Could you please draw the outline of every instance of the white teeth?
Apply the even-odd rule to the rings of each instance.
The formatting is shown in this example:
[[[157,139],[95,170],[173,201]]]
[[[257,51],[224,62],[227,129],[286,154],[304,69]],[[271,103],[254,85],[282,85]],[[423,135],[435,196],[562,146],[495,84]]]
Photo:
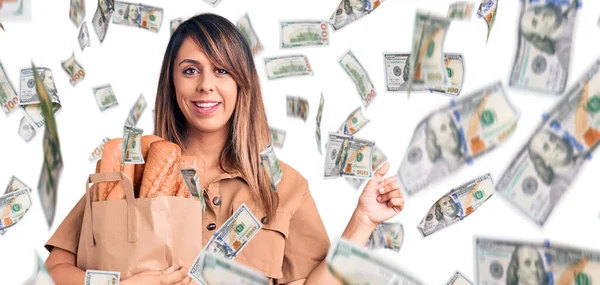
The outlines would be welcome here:
[[[194,103],[197,107],[202,108],[211,108],[219,104],[220,103],[214,102],[212,103]]]

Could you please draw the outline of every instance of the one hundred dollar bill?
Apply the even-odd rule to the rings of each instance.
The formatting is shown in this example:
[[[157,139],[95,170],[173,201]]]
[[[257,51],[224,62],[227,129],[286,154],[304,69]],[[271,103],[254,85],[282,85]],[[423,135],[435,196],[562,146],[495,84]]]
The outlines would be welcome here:
[[[99,160],[102,156],[102,154],[105,144],[109,139],[108,137],[104,137],[101,142],[93,151],[89,157],[89,159],[90,163]]]
[[[410,71],[410,54],[394,53],[384,53],[384,60],[386,80],[387,91],[407,91]],[[462,54],[452,53],[446,53],[444,56],[444,64],[447,72],[448,84],[446,87],[438,86],[440,87],[424,88],[417,88],[413,86],[410,92],[421,91],[428,91],[454,96],[458,96],[461,92],[465,76],[465,69],[464,58]]]
[[[440,93],[453,96],[458,96],[461,92],[465,77],[465,69],[464,58],[462,54],[455,54],[447,53],[444,57],[444,63],[446,68],[448,80],[447,86],[432,87],[430,90],[434,92]]]
[[[29,189],[22,189],[5,194],[0,197],[0,208],[1,214],[0,225],[0,229],[4,230],[14,225],[19,221],[20,221],[25,214],[30,208],[32,203],[31,194]]]
[[[112,88],[111,84],[104,84],[106,85],[97,86],[92,88],[96,101],[101,112],[107,109],[118,106],[118,101]]]
[[[269,127],[270,134],[271,138],[271,144],[275,147],[282,148],[285,141],[286,134],[286,130]]]
[[[472,15],[473,7],[473,2],[460,1],[458,2],[454,2],[449,5],[449,7],[447,15],[448,18],[454,20],[470,20]]]
[[[72,56],[65,60],[61,62],[61,65],[63,69],[68,75],[70,78],[70,82],[72,86],[74,86],[85,78],[85,71],[81,65],[75,58],[74,54],[73,52]]]
[[[131,126],[125,125],[123,130],[122,149],[121,164],[145,164],[142,153],[141,143],[143,131],[142,129]]]
[[[564,92],[568,79],[572,52],[573,36],[575,32],[575,24],[581,4],[580,0],[553,1],[549,0],[536,1],[530,0],[525,0],[520,2],[521,9],[518,27],[518,43],[508,86],[527,89],[535,91],[560,95]]]
[[[413,194],[434,182],[438,181],[459,169],[465,164],[470,163],[475,159],[494,149],[511,135],[514,131],[520,115],[519,111],[509,100],[500,82],[495,82],[453,103],[449,106],[441,108],[427,115],[417,126],[398,171],[398,177],[408,195]]]
[[[494,193],[494,184],[490,174],[486,174],[458,187],[453,189],[448,193],[438,200],[432,206],[425,217],[421,221],[417,227],[424,238],[438,231],[461,221],[482,206]]]
[[[370,249],[389,249],[398,252],[403,244],[404,233],[402,224],[395,222],[383,222],[378,225],[369,238],[366,247]]]
[[[27,142],[31,140],[36,136],[37,132],[34,127],[33,127],[25,117],[22,117],[20,121],[19,129],[18,133],[21,138]]]
[[[280,183],[283,173],[276,156],[272,145],[268,145],[264,151],[260,153],[261,167],[265,170],[270,181],[271,187],[274,192],[277,192],[276,186]]]
[[[200,179],[197,170],[194,168],[180,168],[180,172],[187,187],[190,192],[191,196],[197,198],[201,201],[202,207],[202,211],[205,212],[206,208],[206,202],[205,202]]]
[[[265,64],[268,80],[276,79],[293,76],[314,75],[310,64],[307,57],[303,55],[288,55],[290,56],[271,57],[265,58]]]
[[[554,284],[562,285],[597,284],[600,279],[600,252],[577,248],[569,246],[557,245],[549,242],[545,244],[547,248],[547,252],[546,256],[550,256],[550,262],[552,270],[552,275],[554,279]]]
[[[345,0],[341,0],[339,5],[330,18],[329,22],[332,26],[334,30],[338,30],[351,23],[363,17],[364,16],[368,15],[382,4],[385,0],[362,0],[353,2]]]
[[[172,35],[179,26],[183,21],[181,17],[177,17],[179,18],[171,19],[170,22],[170,34]]]
[[[205,250],[225,258],[234,259],[239,253],[252,239],[259,231],[263,226],[244,203],[225,222],[214,234],[207,244]]]
[[[119,1],[115,1],[114,8],[115,12],[112,16],[112,22],[115,24],[137,27],[156,32],[158,32],[162,23],[163,15],[163,9],[143,4],[137,4]]]
[[[357,89],[362,101],[364,106],[367,107],[377,95],[375,88],[366,71],[359,62],[350,50],[342,56],[338,61],[342,67],[350,77],[354,83]]]
[[[321,93],[319,106],[316,118],[316,130],[315,135],[318,148],[320,154],[322,154],[321,139],[321,124],[322,116],[324,105],[324,100],[323,93]]]
[[[374,146],[374,149],[371,158],[372,169],[374,173],[386,160],[387,162],[387,157],[381,150],[378,146]],[[345,180],[357,191],[366,179],[362,177],[358,178],[359,177],[344,177]]]
[[[248,14],[246,13],[236,22],[237,26],[243,35],[247,42],[250,48],[253,55],[259,54],[264,48],[259,39],[258,38],[257,34],[253,28]]]
[[[372,163],[372,155],[375,144],[375,142],[362,139],[339,133],[329,132],[328,141],[326,145],[326,152],[324,166],[324,178],[336,178],[342,176],[350,176],[360,178],[369,178],[373,176]]]
[[[341,238],[331,246],[326,257],[326,263],[329,270],[339,281],[349,285],[360,285],[364,284],[377,285],[387,285],[391,284],[414,285],[423,284],[422,282],[414,278],[394,264],[375,253]]]
[[[141,116],[147,105],[146,101],[142,94],[140,94],[140,95],[130,110],[128,117],[126,120],[125,125],[134,126],[136,126],[138,121]]]
[[[13,22],[31,21],[31,14],[32,0],[12,0],[10,1],[4,1],[0,7],[0,18],[5,22]]]
[[[438,86],[444,87],[448,85],[448,78],[444,63],[444,59],[443,46],[445,41],[445,37],[450,24],[450,20],[446,18],[431,15],[427,13],[423,13],[418,11],[416,15],[413,34],[412,50],[410,60],[410,71],[407,91],[409,95],[412,88],[432,88]]]
[[[83,0],[71,0],[70,3],[69,17],[71,21],[75,24],[76,27],[79,27],[85,16],[86,11],[85,8],[85,1]]]
[[[499,0],[481,0],[481,2],[477,12],[478,18],[482,18],[486,21],[488,28],[487,36],[487,40],[489,40],[489,36],[494,25],[498,8],[498,4]],[[526,1],[531,1],[529,0],[523,0]],[[533,0],[536,1],[538,0]]]
[[[249,285],[266,285],[270,284],[268,278],[253,269],[238,263],[233,260],[227,259],[203,250],[199,255],[189,270],[188,275],[197,282],[201,284],[212,285],[236,285],[240,284]]]
[[[83,285],[119,285],[120,279],[120,272],[105,271],[95,270],[86,270],[86,277]]]
[[[328,24],[327,21],[309,20],[296,20],[294,21],[280,21],[280,48],[290,48],[310,46],[329,46]]]
[[[363,108],[359,107],[353,111],[347,118],[343,124],[340,128],[339,131],[347,135],[353,135],[359,131],[371,121],[365,117],[362,113],[362,109]]]
[[[458,271],[456,271],[450,279],[446,283],[446,285],[474,285],[462,272]]]
[[[88,29],[87,22],[84,21],[80,28],[78,36],[78,42],[82,51],[83,51],[85,47],[87,47],[91,45],[90,42],[89,30]]]
[[[7,116],[16,110],[19,102],[19,98],[12,84],[8,78],[3,65],[0,61],[0,104],[2,105],[2,109]]]
[[[308,100],[298,96],[294,96],[286,95],[286,111],[287,117],[293,117],[300,118],[304,121],[306,121],[308,117],[309,111],[309,105]]]
[[[14,175],[13,175],[6,188],[4,192],[4,196],[5,195],[9,193],[14,192],[21,190],[27,190],[31,193],[32,189]],[[4,235],[6,233],[7,229],[2,228],[1,230],[0,228],[0,235]],[[18,218],[12,222],[17,223],[23,216],[22,214],[20,217],[16,217]]]
[[[543,225],[555,206],[565,193],[585,162],[589,159],[594,151],[600,144],[600,94],[600,60],[596,60],[591,67],[562,98],[551,111],[544,115],[543,121],[535,130],[533,134],[510,163],[496,185],[496,190],[510,201],[529,218],[539,225]]]
[[[112,16],[113,11],[112,11],[106,6],[103,7],[101,4],[104,1],[100,1],[92,20],[92,25],[96,34],[98,37],[101,45],[105,38],[110,24],[110,20]],[[108,2],[110,1],[105,1]]]
[[[215,7],[223,0],[201,0],[204,2],[213,6],[214,7]]]
[[[45,124],[44,116],[42,115],[42,111],[40,97],[36,89],[33,70],[32,68],[22,68],[20,71],[20,80],[19,103],[20,107],[23,109],[25,117],[26,117],[32,126],[39,130],[43,128]],[[57,93],[52,71],[47,68],[41,67],[36,70],[38,70],[38,74],[41,78],[41,81],[47,91],[51,101],[54,113],[57,113],[61,108],[61,103]]]

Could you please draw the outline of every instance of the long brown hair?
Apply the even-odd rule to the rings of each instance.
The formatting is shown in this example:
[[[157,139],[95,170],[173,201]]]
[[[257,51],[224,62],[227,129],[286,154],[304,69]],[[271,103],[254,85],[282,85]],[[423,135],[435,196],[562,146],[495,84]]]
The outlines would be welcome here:
[[[227,172],[238,171],[248,184],[268,216],[272,218],[278,205],[278,195],[271,190],[270,183],[265,172],[259,167],[260,161],[260,154],[270,142],[270,135],[258,77],[250,47],[241,33],[230,21],[218,15],[205,13],[193,17],[185,21],[176,29],[171,37],[164,55],[159,81],[155,105],[155,135],[178,144],[184,152],[187,130],[186,120],[176,101],[175,88],[173,81],[173,69],[176,56],[185,39],[189,37],[198,45],[214,65],[228,71],[238,85],[238,92],[236,106],[229,123],[228,138],[220,156],[220,167]]]

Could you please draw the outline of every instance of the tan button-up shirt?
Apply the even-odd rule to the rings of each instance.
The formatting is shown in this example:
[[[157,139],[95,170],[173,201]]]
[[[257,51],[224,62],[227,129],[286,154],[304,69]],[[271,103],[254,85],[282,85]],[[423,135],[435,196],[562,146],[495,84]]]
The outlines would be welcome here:
[[[281,181],[276,188],[279,198],[279,205],[274,219],[268,220],[250,190],[244,179],[237,173],[222,173],[204,189],[204,197],[207,207],[202,219],[203,234],[202,241],[203,247],[209,241],[212,236],[243,202],[261,222],[263,227],[259,232],[242,250],[235,259],[236,262],[252,267],[271,279],[273,284],[282,284],[307,277],[312,271],[325,257],[330,246],[330,242],[314,201],[310,193],[307,180],[295,170],[283,162],[279,161],[283,174]],[[85,205],[85,195],[71,211],[45,245],[46,249],[51,251],[55,246],[71,252],[77,254]]]

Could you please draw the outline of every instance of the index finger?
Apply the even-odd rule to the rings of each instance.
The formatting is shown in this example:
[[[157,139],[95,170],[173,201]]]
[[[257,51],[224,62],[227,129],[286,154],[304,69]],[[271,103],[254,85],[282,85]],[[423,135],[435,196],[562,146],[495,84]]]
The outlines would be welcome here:
[[[388,171],[389,171],[390,165],[388,161],[387,161],[378,169],[377,169],[373,176],[373,180],[377,181],[375,182],[380,182]]]

